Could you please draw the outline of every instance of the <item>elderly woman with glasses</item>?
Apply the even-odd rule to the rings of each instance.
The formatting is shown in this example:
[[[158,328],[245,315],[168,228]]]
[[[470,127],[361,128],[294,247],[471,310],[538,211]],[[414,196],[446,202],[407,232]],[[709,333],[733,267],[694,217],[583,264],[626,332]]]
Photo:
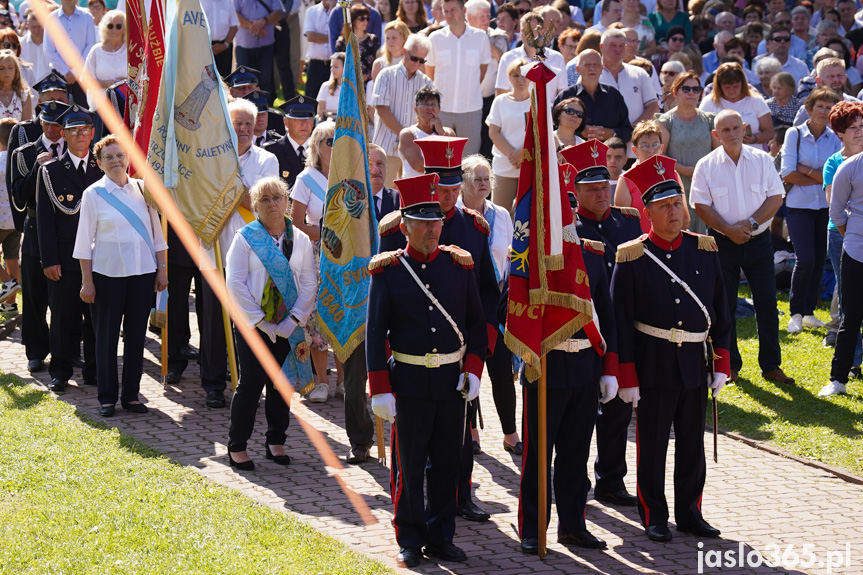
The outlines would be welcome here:
[[[636,161],[632,167],[644,162],[657,155],[665,155],[663,151],[663,135],[659,123],[655,120],[645,120],[638,123],[633,130],[632,139],[633,144],[632,149],[636,157]],[[642,192],[628,176],[625,171],[619,179],[615,190],[614,205],[620,207],[633,207],[639,210],[641,228],[646,234],[651,230],[651,224],[645,212],[642,197]],[[690,224],[689,212],[684,212],[683,229],[687,229]],[[680,183],[680,174],[675,174]]]
[[[679,75],[683,74],[686,70],[684,66],[681,62],[675,60],[664,63],[659,74],[660,83],[662,87],[661,102],[661,107],[663,111],[668,111],[674,108],[678,104],[671,88],[674,82]]]
[[[285,215],[287,207],[287,187],[278,177],[267,177],[258,181],[250,190],[251,203],[257,218],[236,233],[227,255],[226,280],[229,294],[245,314],[249,327],[257,328],[259,335],[293,386],[298,389],[311,381],[308,351],[301,327],[314,309],[317,285],[315,270],[316,266],[309,237]],[[230,465],[240,470],[252,470],[256,467],[247,452],[247,443],[252,434],[262,390],[266,387],[265,411],[267,423],[265,457],[279,465],[288,465],[291,461],[284,448],[290,417],[289,406],[262,366],[258,357],[238,331],[236,339],[240,370],[240,379],[231,404],[228,452]]]
[[[709,98],[705,98],[699,107],[703,111],[716,114],[725,109],[731,109],[739,113],[745,125],[746,131],[743,138],[745,144],[759,147],[772,139],[774,134],[773,122],[770,110],[765,101],[759,95],[750,93],[749,86],[745,74],[741,65],[735,62],[721,64],[714,75],[714,89]]]
[[[686,72],[676,77],[670,88],[676,102],[676,107],[661,115],[658,120],[663,142],[666,142],[665,155],[676,160],[675,169],[680,177],[683,189],[688,198],[693,171],[696,163],[720,144],[712,132],[714,124],[714,114],[699,110],[697,106],[703,92],[699,77],[693,72]],[[707,228],[695,214],[694,209],[690,207],[691,230],[698,233],[707,233]]]
[[[329,121],[318,124],[310,136],[306,161],[306,168],[299,174],[291,191],[292,202],[290,212],[294,227],[306,233],[312,242],[315,265],[315,269],[319,274],[320,242],[320,226],[323,215],[335,128],[335,122]],[[311,347],[311,356],[319,382],[308,393],[309,402],[325,402],[337,393],[343,394],[343,379],[341,365],[337,359],[337,382],[335,386],[330,387],[327,372],[327,358],[328,344],[316,326],[316,315],[314,311],[305,326],[306,338]]]
[[[121,11],[111,10],[106,13],[98,26],[101,42],[93,46],[85,61],[85,68],[100,84],[104,89],[119,81],[126,79],[128,75],[127,62],[125,14]],[[87,96],[89,109],[95,109],[95,101],[91,94]]]

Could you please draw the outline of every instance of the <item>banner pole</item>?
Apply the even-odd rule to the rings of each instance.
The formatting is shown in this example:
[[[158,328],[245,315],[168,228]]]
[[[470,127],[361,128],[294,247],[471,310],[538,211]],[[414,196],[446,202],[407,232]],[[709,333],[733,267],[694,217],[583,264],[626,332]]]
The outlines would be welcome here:
[[[538,479],[538,536],[538,556],[542,561],[547,555],[547,500],[548,496],[547,489],[547,413],[546,356],[541,357],[541,372],[538,385]]]
[[[231,382],[231,390],[235,392],[238,382],[238,371],[231,326],[231,322],[226,309],[222,306],[223,323],[230,370]],[[221,254],[220,242],[217,237],[214,243],[215,258],[217,269],[221,277],[226,277]]]
[[[161,330],[161,383],[164,388],[167,384],[168,362],[168,325],[167,316],[170,311],[166,302],[165,311],[165,322]],[[167,217],[162,217],[162,229],[163,235],[166,239],[168,236],[168,222]],[[167,261],[166,263],[166,276],[167,274]]]

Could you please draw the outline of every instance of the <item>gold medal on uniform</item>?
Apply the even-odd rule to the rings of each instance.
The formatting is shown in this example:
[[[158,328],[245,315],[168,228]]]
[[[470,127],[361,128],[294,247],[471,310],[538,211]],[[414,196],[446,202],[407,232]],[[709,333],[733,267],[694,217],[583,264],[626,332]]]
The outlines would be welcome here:
[[[65,200],[65,196],[61,195],[59,196],[58,197],[58,201],[63,202]]]

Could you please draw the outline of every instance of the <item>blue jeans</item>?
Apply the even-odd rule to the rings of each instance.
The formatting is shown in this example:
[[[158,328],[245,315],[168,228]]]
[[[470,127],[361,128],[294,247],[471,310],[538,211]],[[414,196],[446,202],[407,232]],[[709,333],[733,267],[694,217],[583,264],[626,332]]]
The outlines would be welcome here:
[[[842,305],[842,285],[840,271],[843,252],[843,236],[836,230],[830,230],[828,233],[828,256],[833,267],[836,278],[836,289],[838,293],[839,301],[839,320],[841,325],[842,319],[844,315]],[[853,357],[853,365],[861,365],[863,362],[863,336],[859,335]]]
[[[713,230],[709,231],[716,239],[719,249],[719,258],[730,310],[736,310],[740,272],[744,272],[750,287],[755,308],[759,347],[758,358],[762,373],[769,372],[781,366],[781,352],[778,335],[779,326],[777,305],[773,254],[769,230],[751,238],[747,243],[737,244],[722,234]],[[739,371],[743,365],[737,343],[736,318],[732,319],[731,348],[730,368]]]
[[[789,235],[795,249],[796,261],[792,274],[790,298],[790,315],[813,315],[816,305],[822,279],[827,248],[827,227],[829,219],[827,208],[817,210],[788,207],[786,221],[789,231]]]
[[[235,49],[236,67],[245,66],[258,70],[260,72],[258,85],[260,89],[268,92],[273,99],[276,93],[274,83],[274,44],[269,45],[256,48],[244,48],[236,45]]]

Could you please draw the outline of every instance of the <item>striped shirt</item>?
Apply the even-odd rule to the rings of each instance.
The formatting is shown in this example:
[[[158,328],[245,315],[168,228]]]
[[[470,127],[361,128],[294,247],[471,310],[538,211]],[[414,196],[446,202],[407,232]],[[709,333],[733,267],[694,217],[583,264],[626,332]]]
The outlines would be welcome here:
[[[381,70],[374,83],[371,104],[375,106],[388,106],[400,125],[404,127],[413,125],[416,121],[416,114],[414,108],[414,96],[422,87],[433,87],[432,81],[422,72],[417,71],[412,78],[408,78],[406,69],[402,63]],[[398,155],[398,135],[385,125],[378,113],[375,120],[373,143],[381,147],[386,151],[387,155],[394,156]]]

